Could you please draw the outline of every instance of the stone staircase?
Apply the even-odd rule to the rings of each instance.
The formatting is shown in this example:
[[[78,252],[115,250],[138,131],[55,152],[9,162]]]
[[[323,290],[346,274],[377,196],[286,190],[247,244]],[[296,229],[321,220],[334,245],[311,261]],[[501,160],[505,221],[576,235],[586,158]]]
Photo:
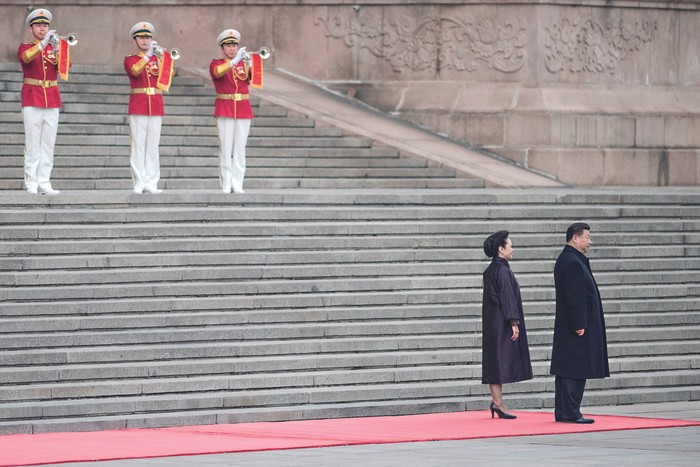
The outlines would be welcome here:
[[[68,192],[56,197],[40,197],[12,191],[0,193],[0,397],[0,433],[88,430],[486,409],[489,389],[480,383],[480,323],[481,273],[488,263],[480,248],[486,235],[503,228],[511,230],[516,259],[511,263],[522,288],[535,380],[504,387],[509,408],[551,408],[554,379],[547,374],[554,312],[552,267],[563,245],[563,232],[572,221],[582,219],[593,225],[592,265],[603,296],[613,377],[589,382],[584,404],[594,414],[592,406],[700,399],[700,192],[675,190],[653,192],[553,190],[261,190],[234,197],[214,192],[169,189],[160,196],[137,196],[122,190]]]
[[[430,166],[428,162],[366,138],[345,133],[341,129],[325,125],[280,106],[263,102],[253,94],[251,102],[256,116],[248,142],[246,188],[461,188],[484,187],[484,180],[462,177],[453,169]],[[129,189],[132,185],[129,165],[130,143],[127,109],[129,94],[128,80],[122,68],[90,65],[73,65],[68,82],[59,83],[64,105],[61,114],[52,178],[53,186],[60,190]],[[214,92],[209,80],[182,72],[173,81],[170,94],[165,96],[166,114],[164,118],[160,149],[161,159],[161,189],[218,189],[218,139],[213,114]],[[0,140],[0,189],[22,189],[24,136],[20,110],[21,69],[18,63],[0,63]]]

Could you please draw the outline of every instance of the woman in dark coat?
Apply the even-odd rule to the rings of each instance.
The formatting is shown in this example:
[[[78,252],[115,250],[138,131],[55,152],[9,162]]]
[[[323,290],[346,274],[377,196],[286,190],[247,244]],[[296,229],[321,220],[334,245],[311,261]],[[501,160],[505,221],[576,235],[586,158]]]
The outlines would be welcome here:
[[[517,416],[508,413],[502,399],[502,384],[532,379],[533,376],[525,326],[522,302],[518,283],[507,262],[513,258],[513,249],[508,231],[500,231],[488,237],[484,243],[484,253],[493,260],[483,274],[482,331],[482,384],[489,384],[492,400],[490,407],[492,419],[496,413],[500,418],[513,419]]]

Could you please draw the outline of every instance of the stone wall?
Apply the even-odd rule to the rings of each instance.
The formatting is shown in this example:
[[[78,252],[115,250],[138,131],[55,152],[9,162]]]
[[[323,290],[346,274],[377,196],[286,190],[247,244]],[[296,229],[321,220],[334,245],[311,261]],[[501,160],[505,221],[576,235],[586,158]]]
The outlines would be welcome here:
[[[700,0],[662,1],[563,0],[559,1],[363,1],[281,0],[197,1],[143,0],[137,6],[125,1],[46,1],[54,16],[54,25],[60,33],[77,32],[80,42],[72,52],[74,63],[119,63],[134,48],[127,31],[138,20],[149,20],[156,25],[158,42],[167,47],[181,49],[180,67],[204,67],[221,53],[215,43],[218,32],[231,26],[242,31],[243,43],[253,49],[266,45],[274,52],[266,64],[325,83],[329,87],[459,140],[467,141],[568,183],[580,185],[691,185],[700,183],[700,93]],[[16,61],[16,44],[27,39],[26,3],[10,0],[0,5],[0,60]]]
[[[466,141],[573,185],[697,185],[700,181],[700,104],[698,89],[700,82],[700,14],[697,2],[683,4],[655,2],[607,2],[621,6],[606,6],[592,2],[541,4],[536,2],[499,4],[435,5],[407,10],[386,7],[382,10],[361,9],[354,18],[331,11],[324,21],[327,35],[343,45],[336,53],[344,54],[354,81],[331,75],[326,85],[383,110],[462,141]]]

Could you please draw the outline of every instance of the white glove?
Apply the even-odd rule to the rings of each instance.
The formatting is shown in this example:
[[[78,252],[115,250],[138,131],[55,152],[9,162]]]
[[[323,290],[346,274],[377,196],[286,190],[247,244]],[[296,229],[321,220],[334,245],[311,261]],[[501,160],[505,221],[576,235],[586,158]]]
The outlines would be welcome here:
[[[238,51],[235,57],[231,61],[231,68],[232,68],[238,64],[244,57],[246,53],[246,47],[241,47]]]
[[[49,30],[45,37],[41,42],[40,49],[43,50],[49,43],[56,34],[56,30]]]
[[[151,41],[149,48],[145,56],[146,61],[150,61],[151,57],[155,54],[156,48],[158,47],[158,43],[155,41]]]

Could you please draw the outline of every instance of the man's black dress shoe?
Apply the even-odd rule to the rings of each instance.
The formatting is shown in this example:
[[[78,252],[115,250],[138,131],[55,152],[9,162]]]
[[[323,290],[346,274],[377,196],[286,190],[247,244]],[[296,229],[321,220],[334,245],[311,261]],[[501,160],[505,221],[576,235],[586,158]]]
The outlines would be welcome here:
[[[574,420],[557,420],[557,422],[569,423],[588,424],[593,424],[595,419],[585,418],[582,417]]]

